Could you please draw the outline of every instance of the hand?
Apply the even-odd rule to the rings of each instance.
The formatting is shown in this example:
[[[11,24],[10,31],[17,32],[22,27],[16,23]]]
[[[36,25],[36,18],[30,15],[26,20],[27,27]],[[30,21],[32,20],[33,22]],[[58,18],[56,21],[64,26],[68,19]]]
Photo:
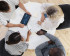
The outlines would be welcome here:
[[[43,23],[40,21],[38,21],[38,24],[41,25]]]
[[[31,15],[30,12],[26,11],[27,14]]]
[[[19,24],[19,27],[23,28],[24,26],[24,24]]]
[[[29,29],[28,33],[29,37],[31,35],[31,31]]]
[[[51,40],[47,42],[50,44],[54,44],[56,43]]]
[[[35,34],[39,35],[43,35],[48,32],[42,29]]]

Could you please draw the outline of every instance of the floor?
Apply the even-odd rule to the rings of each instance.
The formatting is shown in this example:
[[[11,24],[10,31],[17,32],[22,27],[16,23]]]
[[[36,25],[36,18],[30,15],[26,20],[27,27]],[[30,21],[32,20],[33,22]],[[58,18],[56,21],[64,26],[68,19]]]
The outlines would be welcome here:
[[[65,30],[60,30],[56,31],[55,36],[57,36],[60,40],[64,46],[66,51],[66,53],[67,55],[65,56],[70,56],[70,42],[69,44],[70,40],[70,29],[63,29]],[[70,4],[70,0],[24,0],[24,3],[28,2],[29,1],[42,3],[45,2],[45,3],[49,3],[62,4]],[[3,27],[5,26],[0,25],[0,39],[2,39],[5,35],[8,29],[9,28]],[[24,54],[23,56],[36,56],[35,53],[35,51],[33,50],[27,50]],[[23,2],[22,0],[21,1]]]

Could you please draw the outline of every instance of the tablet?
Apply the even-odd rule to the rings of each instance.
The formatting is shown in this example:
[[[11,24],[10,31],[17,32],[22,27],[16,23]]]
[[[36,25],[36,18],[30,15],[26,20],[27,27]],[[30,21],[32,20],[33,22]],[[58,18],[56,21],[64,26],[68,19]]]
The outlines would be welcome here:
[[[28,22],[31,16],[32,15],[30,15],[26,13],[25,13],[21,21],[21,24],[27,25]]]

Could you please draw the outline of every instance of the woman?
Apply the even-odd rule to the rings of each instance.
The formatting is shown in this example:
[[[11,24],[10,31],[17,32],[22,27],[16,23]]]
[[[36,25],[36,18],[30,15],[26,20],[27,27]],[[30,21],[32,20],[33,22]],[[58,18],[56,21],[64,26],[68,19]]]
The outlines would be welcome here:
[[[45,9],[43,9],[42,16],[40,21],[38,21],[38,24],[41,25],[44,30],[50,31],[53,30],[53,33],[55,33],[56,28],[58,27],[60,24],[64,22],[64,14],[61,8],[58,5],[51,5],[47,7],[47,6],[45,6]],[[45,16],[46,13],[46,16]],[[47,5],[47,4],[46,4]],[[44,7],[43,7],[44,8]],[[49,32],[50,33],[50,32]]]
[[[9,13],[11,9],[10,8],[9,4],[8,3],[4,1],[0,1],[0,23],[7,27],[19,27],[23,28],[24,26],[24,24],[13,24],[8,22],[8,18],[3,15],[3,13]]]
[[[13,55],[22,56],[23,53],[27,50],[28,46],[29,37],[31,34],[31,32],[29,30],[27,34],[27,39],[23,39],[25,38],[21,36],[20,33],[11,31],[8,31],[5,37],[5,49],[9,54]]]
[[[5,17],[6,16],[9,20],[11,16],[12,15],[16,8],[14,7],[17,5],[28,14],[30,14],[26,9],[22,3],[21,4],[20,0],[3,0],[5,1],[9,4],[11,11],[10,13],[4,13]]]

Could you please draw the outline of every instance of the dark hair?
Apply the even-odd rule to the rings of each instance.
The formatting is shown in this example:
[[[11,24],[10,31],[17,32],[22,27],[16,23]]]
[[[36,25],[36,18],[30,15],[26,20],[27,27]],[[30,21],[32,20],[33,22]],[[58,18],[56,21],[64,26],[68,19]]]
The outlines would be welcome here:
[[[10,8],[7,2],[3,1],[0,1],[0,11],[3,12],[8,12]]]
[[[16,32],[14,33],[12,33],[9,37],[8,41],[5,42],[10,45],[12,44],[16,44],[20,42],[21,41],[21,37],[20,33]]]
[[[46,12],[49,16],[53,15],[56,11],[57,13],[57,9],[56,8],[51,6],[51,7],[48,8]]]
[[[53,54],[49,54],[49,56],[65,56],[63,52],[60,48],[56,48],[56,51],[53,50],[53,52],[52,50]]]

